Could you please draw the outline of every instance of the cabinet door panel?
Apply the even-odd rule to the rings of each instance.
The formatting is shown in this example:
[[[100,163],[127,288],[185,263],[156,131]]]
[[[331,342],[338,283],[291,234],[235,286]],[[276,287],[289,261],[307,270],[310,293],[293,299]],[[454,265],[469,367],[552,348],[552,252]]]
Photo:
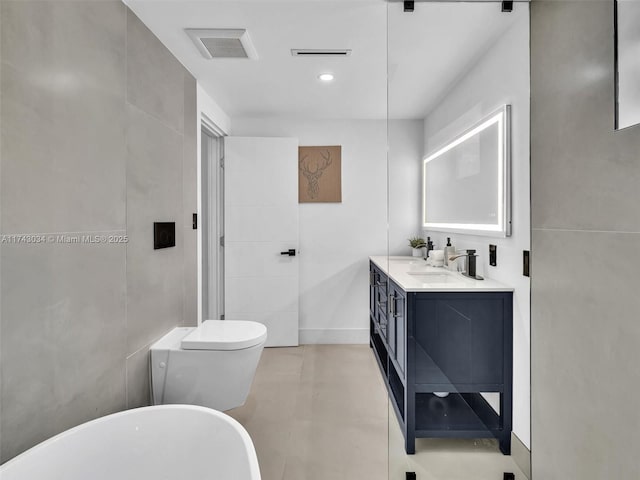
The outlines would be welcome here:
[[[395,358],[396,346],[396,319],[393,313],[393,310],[391,310],[388,315],[387,336],[387,341],[391,355]],[[394,303],[395,301],[392,297],[388,301]]]
[[[433,362],[438,371],[452,383],[470,383],[499,384],[503,383],[504,336],[503,313],[503,298],[489,298],[485,296],[481,298],[464,298],[448,297],[421,298],[416,301],[414,334],[416,342],[423,348]],[[420,383],[430,383],[434,381],[427,378],[419,378]]]
[[[434,320],[437,326],[438,341],[436,347],[430,353],[431,357],[446,376],[454,383],[470,383],[472,374],[471,369],[472,363],[471,346],[472,342],[471,319],[453,307],[450,303],[438,301],[436,311],[437,316]]]
[[[370,300],[370,314],[375,317],[376,311],[376,283],[378,275],[374,266],[370,264],[370,296],[369,294]]]
[[[379,272],[377,276],[376,289],[376,321],[380,324],[381,331],[386,341],[387,332],[387,328],[388,288],[387,276]]]
[[[406,338],[405,334],[406,330],[406,300],[405,296],[401,295],[399,295],[397,291],[396,304],[396,320],[395,324],[396,328],[395,334],[396,340],[395,357],[400,368],[403,374],[405,371],[405,364]]]
[[[389,323],[388,344],[392,355],[400,367],[401,373],[404,373],[404,361],[406,340],[405,335],[406,328],[405,324],[406,320],[406,301],[405,292],[393,282],[389,282]]]

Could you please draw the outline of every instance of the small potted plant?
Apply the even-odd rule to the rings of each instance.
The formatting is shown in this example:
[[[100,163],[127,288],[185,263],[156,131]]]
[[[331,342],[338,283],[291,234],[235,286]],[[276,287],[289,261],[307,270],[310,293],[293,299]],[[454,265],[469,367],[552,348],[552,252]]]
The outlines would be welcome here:
[[[423,248],[426,247],[426,243],[424,239],[415,235],[414,237],[409,238],[409,244],[412,248],[412,256],[417,257],[423,257]]]

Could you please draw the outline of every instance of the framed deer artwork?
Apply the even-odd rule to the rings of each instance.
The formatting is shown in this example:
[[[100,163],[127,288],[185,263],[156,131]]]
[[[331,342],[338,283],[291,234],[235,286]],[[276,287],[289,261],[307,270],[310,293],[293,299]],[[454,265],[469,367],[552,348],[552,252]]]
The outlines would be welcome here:
[[[299,169],[299,203],[341,203],[341,146],[300,146],[298,163]]]

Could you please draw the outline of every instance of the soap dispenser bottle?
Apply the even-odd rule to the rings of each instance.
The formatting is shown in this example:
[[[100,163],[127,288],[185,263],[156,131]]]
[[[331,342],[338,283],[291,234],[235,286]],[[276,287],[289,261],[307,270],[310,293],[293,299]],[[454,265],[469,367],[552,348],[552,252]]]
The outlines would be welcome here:
[[[451,245],[451,241],[450,237],[447,237],[447,243],[444,249],[444,265],[447,266],[449,265],[449,257],[453,255],[455,255],[455,247]]]

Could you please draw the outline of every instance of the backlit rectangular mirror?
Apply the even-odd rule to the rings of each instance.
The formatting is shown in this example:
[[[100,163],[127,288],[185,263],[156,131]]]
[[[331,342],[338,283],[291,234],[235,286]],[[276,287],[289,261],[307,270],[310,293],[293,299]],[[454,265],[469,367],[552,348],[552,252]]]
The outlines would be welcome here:
[[[485,117],[445,145],[423,159],[423,227],[429,230],[505,237],[511,234],[510,196],[510,105],[504,105],[500,109]]]

